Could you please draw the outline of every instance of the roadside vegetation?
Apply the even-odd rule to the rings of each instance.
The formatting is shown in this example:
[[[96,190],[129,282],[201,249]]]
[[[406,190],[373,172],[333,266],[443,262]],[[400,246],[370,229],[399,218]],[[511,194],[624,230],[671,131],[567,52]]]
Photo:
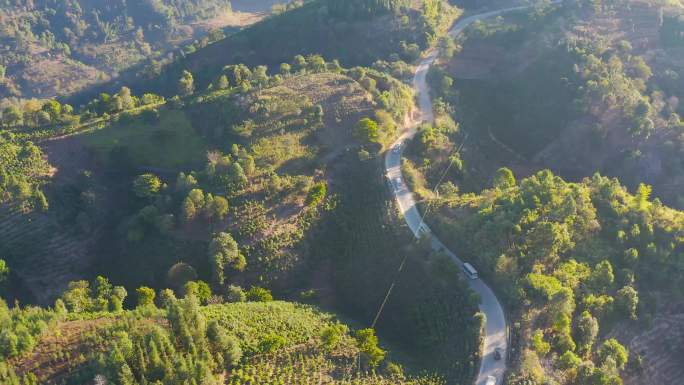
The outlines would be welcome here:
[[[421,126],[415,139],[408,145],[402,168],[423,210],[430,210],[428,222],[439,238],[473,264],[506,304],[512,328],[512,368],[507,384],[647,384],[654,365],[675,366],[676,355],[633,343],[636,336],[657,334],[656,325],[666,321],[675,326],[673,304],[681,302],[680,271],[684,247],[684,216],[678,208],[678,193],[669,184],[679,179],[679,153],[661,152],[675,147],[681,130],[678,92],[660,79],[674,71],[678,50],[672,50],[678,7],[638,2],[605,4],[573,2],[558,6],[543,6],[474,24],[457,41],[444,41],[439,64],[427,75],[434,96],[435,124]],[[664,13],[660,26],[646,15],[656,15],[659,6]],[[674,380],[672,369],[657,378]],[[662,168],[651,168],[658,157]],[[630,155],[633,163],[623,161]]]
[[[479,300],[467,287],[457,268],[445,254],[433,252],[428,244],[411,242],[413,238],[406,227],[397,228],[397,223],[404,223],[397,215],[396,207],[387,200],[381,164],[361,153],[349,156],[357,157],[337,180],[335,189],[340,195],[338,206],[316,237],[315,254],[321,258],[320,263],[326,264],[326,257],[331,257],[334,288],[338,295],[339,306],[369,322],[376,318],[379,306],[392,282],[396,282],[390,298],[378,319],[376,327],[380,335],[395,341],[409,351],[421,366],[437,368],[446,375],[448,383],[471,383],[479,370],[480,330],[485,319],[477,311]],[[396,271],[405,256],[406,260],[401,272]]]
[[[508,169],[501,169],[494,178],[494,187],[479,194],[461,194],[434,203],[441,215],[434,217],[434,228],[453,245],[460,245],[459,250],[478,266],[482,275],[491,279],[499,294],[516,316],[514,335],[521,349],[518,359],[520,379],[530,378],[539,383],[551,377],[560,383],[616,383],[622,371],[639,371],[639,352],[629,352],[616,341],[606,337],[613,327],[624,323],[637,322],[646,327],[652,323],[656,306],[654,293],[677,297],[682,276],[674,266],[681,264],[684,229],[683,213],[651,200],[649,186],[641,185],[635,194],[630,194],[617,180],[597,175],[578,183],[569,183],[545,170],[517,182]]]

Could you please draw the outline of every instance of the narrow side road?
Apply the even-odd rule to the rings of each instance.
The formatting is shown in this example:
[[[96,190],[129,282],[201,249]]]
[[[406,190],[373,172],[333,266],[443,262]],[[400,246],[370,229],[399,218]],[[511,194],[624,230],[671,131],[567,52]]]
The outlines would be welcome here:
[[[411,138],[416,134],[417,127],[421,122],[434,122],[433,108],[426,79],[429,68],[434,62],[438,55],[437,49],[428,50],[417,67],[413,82],[413,86],[418,96],[418,117],[413,119],[407,126],[405,131],[386,153],[385,162],[385,170],[393,193],[397,201],[399,208],[409,227],[417,238],[422,234],[431,235],[433,250],[444,250],[460,268],[464,264],[462,260],[444,246],[431,232],[428,226],[423,222],[412,193],[406,184],[401,171],[401,157],[405,141]],[[508,352],[507,324],[502,306],[491,289],[480,279],[471,280],[467,278],[472,290],[479,294],[481,300],[480,311],[485,314],[486,318],[482,359],[476,385],[497,385],[502,383],[504,373],[506,369],[506,356]],[[450,36],[454,37],[461,33],[467,26],[476,21],[503,14],[511,11],[525,9],[531,7],[526,5],[501,9],[465,17],[456,23],[449,32]],[[500,360],[495,359],[494,352],[498,347],[502,355]],[[495,384],[491,384],[491,377],[495,377]]]

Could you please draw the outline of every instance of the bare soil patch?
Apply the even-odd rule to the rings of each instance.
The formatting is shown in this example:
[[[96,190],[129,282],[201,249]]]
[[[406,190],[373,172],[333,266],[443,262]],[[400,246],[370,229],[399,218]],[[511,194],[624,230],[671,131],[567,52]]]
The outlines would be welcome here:
[[[615,328],[611,334],[621,340],[629,350],[631,355],[641,355],[644,369],[639,373],[628,373],[623,377],[625,385],[645,385],[680,384],[684,375],[684,306],[680,305],[669,311],[661,313],[653,319],[652,328],[645,328],[639,325]]]

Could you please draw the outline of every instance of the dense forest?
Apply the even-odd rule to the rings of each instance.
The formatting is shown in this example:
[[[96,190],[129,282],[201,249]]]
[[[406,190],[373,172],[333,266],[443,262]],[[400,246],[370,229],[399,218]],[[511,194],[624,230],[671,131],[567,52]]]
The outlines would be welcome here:
[[[656,326],[678,313],[672,306],[681,300],[684,215],[662,202],[680,206],[679,189],[673,188],[681,174],[679,93],[676,58],[678,8],[664,7],[658,23],[657,5],[637,2],[604,4],[573,2],[554,7],[540,7],[473,24],[457,41],[444,41],[439,63],[427,76],[434,92],[436,123],[421,126],[402,165],[409,184],[422,200],[421,208],[430,213],[429,223],[441,240],[472,262],[491,283],[513,317],[514,369],[507,380],[509,384],[547,383],[572,384],[648,384],[674,378],[678,363],[669,347],[656,354],[653,349],[668,332],[655,332]],[[624,30],[636,25],[633,35],[613,35],[616,27]],[[661,158],[660,169],[653,166],[655,157]],[[517,180],[514,174],[508,166],[524,176]],[[657,364],[674,370],[657,371]],[[595,172],[618,176],[619,180]]]
[[[633,189],[643,182],[653,185],[655,194],[668,204],[681,208],[682,134],[684,127],[681,120],[681,52],[676,47],[682,43],[679,21],[683,10],[642,2],[594,3],[568,2],[562,6],[532,13],[523,13],[476,24],[459,42],[463,52],[433,71],[434,86],[443,91],[442,98],[453,106],[465,125],[486,128],[472,131],[479,141],[492,148],[499,147],[499,161],[515,163],[516,170],[529,174],[526,169],[548,167],[567,178],[578,180],[596,171],[616,177]],[[440,86],[448,77],[454,85],[447,89]],[[492,163],[484,173],[491,175],[498,166]],[[476,63],[486,57],[489,63],[477,68]],[[495,71],[499,76],[489,77]]]
[[[0,383],[11,385],[55,384],[340,384],[466,385],[493,375],[507,385],[647,385],[676,382],[682,373],[684,230],[681,187],[684,177],[682,95],[684,12],[679,5],[638,0],[542,2],[474,22],[456,37],[446,34],[459,17],[515,5],[507,1],[390,0],[230,1],[0,0]],[[494,358],[483,285],[505,313]],[[422,221],[417,240],[396,199],[405,188],[414,194]],[[436,57],[427,74],[435,121],[415,123],[425,108],[417,99],[422,68]],[[468,279],[450,250],[477,268],[480,279]],[[403,179],[391,179],[386,155],[397,154]],[[481,371],[489,362],[506,370]]]
[[[517,311],[526,314],[519,330],[520,336],[528,347],[521,355],[521,375],[539,380],[552,376],[563,382],[592,383],[615,383],[610,379],[627,366],[627,370],[638,370],[637,351],[630,361],[626,350],[613,339],[597,340],[599,329],[604,336],[617,324],[634,319],[648,325],[654,315],[655,298],[640,296],[640,292],[651,293],[657,291],[665,295],[677,295],[682,276],[677,266],[681,265],[684,229],[682,213],[649,200],[650,188],[642,184],[635,195],[631,195],[615,180],[596,175],[579,184],[568,183],[546,170],[516,183],[507,169],[502,169],[495,178],[495,188],[476,196],[466,194],[446,203],[460,221],[439,223],[440,231],[453,234],[450,238],[475,261],[485,274],[490,274],[502,296]],[[545,372],[538,360],[555,360],[562,371],[558,373]],[[608,357],[614,361],[606,364]]]
[[[443,258],[413,243],[388,206],[382,184],[368,184],[369,191],[357,191],[358,180],[380,179],[379,152],[397,136],[400,124],[412,108],[413,92],[405,83],[412,67],[398,57],[377,61],[365,59],[370,66],[347,68],[318,54],[297,55],[293,55],[274,66],[225,63],[214,72],[184,70],[161,90],[164,96],[125,86],[112,93],[101,93],[77,108],[57,100],[30,101],[12,105],[2,111],[2,129],[17,148],[6,169],[18,176],[9,180],[2,219],[3,296],[46,305],[57,299],[52,308],[12,306],[3,325],[9,366],[2,367],[3,378],[12,383],[82,383],[90,380],[117,383],[175,383],[182,377],[193,383],[290,383],[314,377],[337,383],[383,383],[438,384],[448,380],[469,381],[477,374],[479,333],[483,320],[477,313],[477,300]],[[338,309],[369,326],[389,282],[355,272],[383,272],[396,266],[399,253],[411,253],[411,271],[373,330],[334,324],[328,328],[308,319],[272,329],[273,311],[299,318],[295,305],[285,303],[262,310],[219,304],[270,300],[273,296]],[[346,8],[349,4],[330,5],[341,19],[362,13],[369,19],[395,17],[410,11],[413,18],[448,5],[436,2],[408,11],[405,3]],[[378,347],[375,333],[399,346],[399,351],[421,350],[425,357],[406,359],[406,373]],[[238,320],[249,325],[246,314],[253,311],[265,313],[248,335],[219,319]],[[381,235],[388,247],[372,266],[372,234]],[[366,233],[340,231],[363,212],[366,216]],[[458,11],[448,7],[450,14],[432,20],[435,35],[452,21]],[[363,248],[346,250],[360,235],[366,237]],[[360,210],[366,196],[374,211]],[[275,18],[297,17],[297,8]],[[57,352],[44,349],[53,343],[61,346]],[[93,354],[76,354],[85,346]],[[38,242],[30,234],[45,234]],[[429,277],[439,270],[440,280]]]
[[[139,64],[157,65],[161,61],[191,52],[223,37],[231,31],[260,17],[253,13],[233,12],[230,0],[179,1],[175,0],[150,0],[131,2],[115,2],[104,0],[80,0],[58,1],[49,0],[21,1],[7,0],[0,3],[0,26],[0,98],[38,98],[63,97],[92,85],[116,78],[117,74]],[[261,11],[269,11],[272,1],[262,0]],[[179,53],[172,51],[180,47]]]
[[[389,62],[405,61],[410,62],[417,59],[422,51],[434,42],[439,35],[443,34],[461,12],[444,0],[434,0],[414,2],[394,1],[311,1],[286,13],[271,17],[255,25],[161,67],[156,64],[147,66],[129,81],[142,92],[152,91],[171,96],[175,90],[172,85],[185,69],[194,73],[198,86],[204,88],[212,81],[212,77],[226,65],[243,63],[249,66],[266,65],[273,69],[296,55],[319,54],[327,58],[338,60],[344,66],[370,66],[378,60]],[[359,41],[366,42],[360,46]]]

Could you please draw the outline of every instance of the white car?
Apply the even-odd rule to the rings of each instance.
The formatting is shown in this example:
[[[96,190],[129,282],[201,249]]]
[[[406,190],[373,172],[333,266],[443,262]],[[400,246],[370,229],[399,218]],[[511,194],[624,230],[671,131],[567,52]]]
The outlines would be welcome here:
[[[430,232],[429,228],[424,224],[420,224],[418,231],[422,234],[425,235],[429,234]]]

